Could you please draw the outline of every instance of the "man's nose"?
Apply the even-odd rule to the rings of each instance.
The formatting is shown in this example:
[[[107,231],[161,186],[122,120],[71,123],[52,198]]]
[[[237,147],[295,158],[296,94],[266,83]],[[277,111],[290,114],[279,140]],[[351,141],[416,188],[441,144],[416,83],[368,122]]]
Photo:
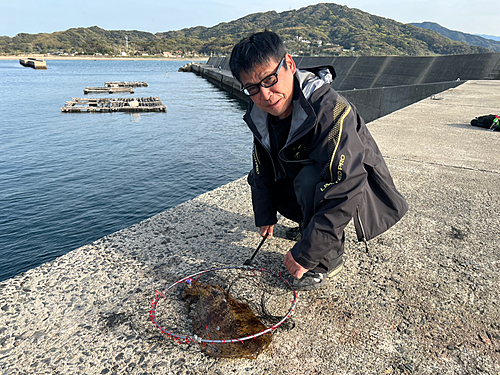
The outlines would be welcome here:
[[[261,92],[261,94],[265,100],[269,100],[272,94],[270,88],[265,88],[261,86],[260,88]]]

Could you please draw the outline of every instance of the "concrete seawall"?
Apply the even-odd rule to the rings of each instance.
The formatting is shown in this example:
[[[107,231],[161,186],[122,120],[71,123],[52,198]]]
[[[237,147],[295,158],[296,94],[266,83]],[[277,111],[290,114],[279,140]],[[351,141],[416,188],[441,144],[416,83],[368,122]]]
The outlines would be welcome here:
[[[337,78],[331,86],[336,90],[348,90],[420,84],[462,80],[500,79],[500,53],[490,53],[488,54],[480,54],[437,56],[409,57],[403,56],[375,56],[353,57],[294,57],[296,65],[300,68],[324,65],[331,65],[335,67]],[[224,70],[230,71],[228,57],[211,57],[206,64]]]
[[[392,56],[370,57],[338,57],[334,58],[304,57],[294,57],[297,67],[302,68],[323,65],[333,65],[338,76],[331,85],[356,106],[367,123],[387,114],[447,89],[458,86],[467,80],[500,80],[500,53],[486,54],[462,55],[426,57],[402,57]],[[229,68],[229,57],[215,57],[208,60],[207,64],[193,66],[193,71],[225,90],[245,100],[249,99],[239,92],[241,85],[233,78]]]
[[[222,375],[299,374],[479,374],[496,375],[500,373],[500,290],[500,239],[497,232],[500,225],[500,133],[470,126],[470,120],[479,115],[500,112],[500,81],[470,81],[439,94],[440,100],[425,99],[370,123],[369,128],[384,155],[396,185],[409,203],[409,212],[397,225],[369,243],[369,253],[356,241],[353,225],[347,227],[345,268],[340,278],[320,291],[299,293],[294,315],[295,329],[276,332],[270,347],[255,360],[214,359],[203,354],[198,347],[176,344],[161,333],[147,318],[154,293],[189,273],[217,265],[240,265],[253,253],[260,240],[253,221],[249,189],[244,177],[144,221],[75,250],[39,267],[0,283],[0,374],[133,374]],[[285,271],[281,260],[294,242],[284,239],[285,229],[293,224],[281,218],[276,228],[275,236],[266,242],[255,261],[255,265]]]

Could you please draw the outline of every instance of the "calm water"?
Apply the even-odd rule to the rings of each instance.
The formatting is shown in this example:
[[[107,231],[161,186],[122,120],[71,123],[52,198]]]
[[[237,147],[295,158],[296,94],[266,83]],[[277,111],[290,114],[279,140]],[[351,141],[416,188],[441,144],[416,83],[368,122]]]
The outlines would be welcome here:
[[[251,167],[251,136],[242,119],[246,106],[195,74],[176,72],[186,62],[164,61],[47,61],[48,71],[38,71],[22,67],[17,60],[0,60],[0,281],[46,262],[103,236],[124,228],[209,190],[243,176]],[[103,86],[105,81],[147,81],[149,87],[135,89],[133,96],[158,96],[167,107],[167,113],[144,113],[138,114],[116,113],[61,113],[60,108],[73,97],[84,97],[83,88],[90,86]]]

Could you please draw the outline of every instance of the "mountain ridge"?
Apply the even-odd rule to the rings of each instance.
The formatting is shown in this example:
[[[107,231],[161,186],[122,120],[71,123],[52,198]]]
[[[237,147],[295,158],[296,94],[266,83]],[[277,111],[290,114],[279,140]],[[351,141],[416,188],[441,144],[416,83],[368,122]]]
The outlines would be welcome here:
[[[452,30],[446,28],[435,22],[426,21],[419,23],[410,23],[411,25],[425,29],[435,31],[440,34],[450,39],[455,41],[464,42],[472,46],[477,46],[489,49],[493,51],[500,52],[500,42],[492,39],[488,39],[477,35],[465,33],[460,31]]]
[[[227,55],[239,40],[250,33],[267,29],[277,32],[285,41],[287,50],[293,54],[311,56],[323,56],[400,55],[415,56],[484,53],[492,51],[482,47],[471,46],[466,43],[453,41],[432,30],[428,30],[370,14],[361,10],[333,3],[321,3],[297,9],[281,12],[273,11],[254,13],[229,22],[223,22],[211,27],[199,26],[172,31],[153,33],[135,30],[106,30],[96,26],[85,28],[72,28],[65,31],[50,33],[30,34],[22,33],[12,37],[0,37],[0,53],[8,54],[25,53],[61,53],[107,54],[116,55],[121,53],[134,54],[162,54],[166,51],[181,51],[185,53],[212,55],[210,54]],[[127,51],[125,37],[129,48]]]

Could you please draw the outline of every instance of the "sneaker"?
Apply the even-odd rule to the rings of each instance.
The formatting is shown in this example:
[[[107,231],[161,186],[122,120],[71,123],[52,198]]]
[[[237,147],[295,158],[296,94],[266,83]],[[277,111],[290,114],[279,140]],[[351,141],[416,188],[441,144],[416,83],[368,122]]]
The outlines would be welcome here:
[[[323,273],[311,271],[306,272],[301,279],[293,279],[293,288],[297,291],[308,291],[315,290],[321,288],[326,285],[329,279],[335,279],[339,277],[341,272],[343,268],[343,259],[341,259],[340,263],[333,269],[327,273]]]
[[[286,238],[289,240],[296,241],[300,241],[302,237],[302,227],[300,226],[292,228],[286,230]]]
[[[326,285],[327,281],[327,277],[326,273],[320,273],[312,271],[308,271],[303,275],[301,279],[293,279],[293,288],[297,291],[308,291],[315,290],[321,288]]]

